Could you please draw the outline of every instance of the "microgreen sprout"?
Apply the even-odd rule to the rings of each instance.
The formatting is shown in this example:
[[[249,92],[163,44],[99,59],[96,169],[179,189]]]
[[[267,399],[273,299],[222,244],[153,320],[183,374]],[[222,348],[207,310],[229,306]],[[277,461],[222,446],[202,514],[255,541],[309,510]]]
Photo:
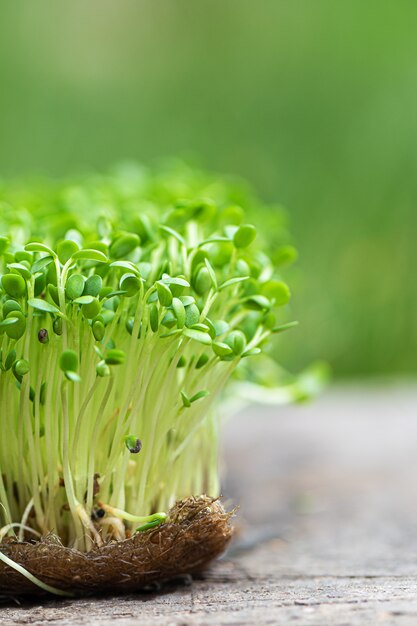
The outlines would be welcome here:
[[[234,375],[247,376],[251,367],[240,365],[262,352],[270,337],[293,326],[281,312],[291,296],[254,226],[245,222],[245,211],[215,182],[202,187],[187,179],[147,180],[122,174],[54,190],[48,202],[33,200],[26,225],[0,218],[0,350],[0,406],[2,430],[0,441],[0,500],[5,524],[26,524],[42,535],[54,531],[65,544],[87,550],[107,537],[123,538],[126,530],[143,532],[165,522],[167,509],[179,498],[203,493],[218,496],[218,434],[220,422],[214,407],[228,380]],[[55,215],[44,207],[56,205]]]

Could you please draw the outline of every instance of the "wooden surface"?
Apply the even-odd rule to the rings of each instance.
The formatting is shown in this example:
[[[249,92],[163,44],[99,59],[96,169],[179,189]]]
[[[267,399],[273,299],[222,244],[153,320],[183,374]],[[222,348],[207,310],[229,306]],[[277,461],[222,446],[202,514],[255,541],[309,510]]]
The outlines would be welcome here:
[[[0,606],[0,624],[99,625],[130,626],[134,624],[175,626],[224,624],[257,625],[272,624],[318,626],[350,624],[416,626],[417,617],[417,386],[345,387],[330,390],[313,405],[281,408],[252,408],[230,422],[226,430],[224,453],[226,476],[225,492],[232,502],[241,504],[237,520],[239,534],[228,554],[201,579],[191,584],[170,585],[161,592],[73,601],[55,601],[20,606],[9,604]]]

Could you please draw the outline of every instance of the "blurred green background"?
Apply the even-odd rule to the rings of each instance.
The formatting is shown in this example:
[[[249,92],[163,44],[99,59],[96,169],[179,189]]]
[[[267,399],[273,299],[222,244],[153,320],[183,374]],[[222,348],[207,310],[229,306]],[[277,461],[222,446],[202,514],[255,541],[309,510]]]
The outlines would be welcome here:
[[[329,361],[337,377],[409,374],[416,370],[417,338],[417,173],[417,3],[411,1],[239,0],[36,0],[2,0],[0,7],[0,176],[39,172],[56,176],[107,166],[121,159],[132,158],[151,163],[161,157],[175,155],[193,158],[212,170],[242,175],[252,183],[265,201],[278,201],[288,207],[294,238],[301,257],[290,278],[294,291],[293,314],[302,325],[281,340],[283,362],[296,370],[319,356]]]

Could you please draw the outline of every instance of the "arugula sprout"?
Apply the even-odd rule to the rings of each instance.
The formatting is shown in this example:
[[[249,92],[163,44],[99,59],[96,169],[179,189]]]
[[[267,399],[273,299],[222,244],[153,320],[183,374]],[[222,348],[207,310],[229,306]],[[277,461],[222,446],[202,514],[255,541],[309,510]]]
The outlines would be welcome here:
[[[0,405],[2,433],[0,440],[0,500],[5,521],[31,525],[41,535],[54,530],[65,543],[86,551],[116,527],[119,539],[127,528],[141,532],[165,521],[164,512],[179,498],[200,493],[219,495],[218,446],[219,419],[214,407],[222,391],[241,363],[261,353],[271,336],[293,326],[281,312],[290,299],[289,289],[238,201],[239,192],[224,182],[195,173],[152,175],[127,166],[106,177],[97,176],[70,183],[5,186],[0,224]],[[276,256],[295,256],[286,242]],[[247,365],[241,371],[250,378]],[[94,515],[98,506],[103,516]]]

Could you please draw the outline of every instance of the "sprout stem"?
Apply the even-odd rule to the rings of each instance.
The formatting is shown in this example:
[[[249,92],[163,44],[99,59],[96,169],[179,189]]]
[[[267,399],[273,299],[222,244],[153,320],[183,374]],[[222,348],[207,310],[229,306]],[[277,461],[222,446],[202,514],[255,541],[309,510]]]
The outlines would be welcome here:
[[[171,175],[119,175],[85,180],[82,185],[46,185],[45,197],[32,189],[25,201],[34,219],[16,221],[12,211],[0,215],[0,225],[8,235],[0,238],[0,417],[2,428],[0,443],[0,514],[5,533],[16,527],[20,541],[28,531],[38,535],[55,532],[65,545],[87,551],[109,539],[122,539],[136,530],[143,532],[166,519],[163,512],[179,498],[206,492],[211,496],[219,496],[218,447],[221,414],[217,407],[228,381],[235,376],[258,383],[263,371],[245,357],[260,353],[271,334],[288,327],[285,319],[276,319],[290,292],[277,273],[262,241],[255,240],[255,227],[243,223],[244,209],[235,206],[236,190],[201,174],[194,176],[187,170],[183,179]],[[62,214],[57,222],[47,207],[59,206]]]

